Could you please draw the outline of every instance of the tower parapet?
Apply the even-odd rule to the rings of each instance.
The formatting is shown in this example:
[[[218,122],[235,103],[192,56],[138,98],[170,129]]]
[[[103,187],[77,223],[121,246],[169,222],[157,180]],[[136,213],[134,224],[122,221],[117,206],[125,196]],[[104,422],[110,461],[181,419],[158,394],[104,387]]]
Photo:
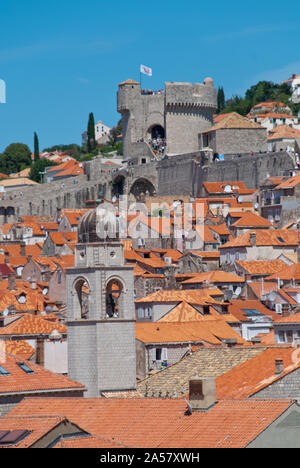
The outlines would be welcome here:
[[[167,152],[169,155],[176,154],[184,154],[199,150],[202,146],[202,132],[210,128],[213,122],[213,115],[217,107],[217,94],[211,79],[205,79],[204,84],[178,83],[167,82],[165,94],[165,118],[167,145]]]
[[[213,115],[217,107],[217,94],[211,78],[206,78],[203,84],[195,83],[167,82],[163,91],[155,92],[141,90],[140,83],[133,80],[127,80],[119,85],[118,96],[118,110],[122,115],[123,143],[123,152],[125,159],[129,159],[140,156],[146,162],[145,157],[149,155],[149,149],[145,145],[157,137],[163,140],[164,152],[170,155],[175,154],[182,154],[197,151],[202,148],[201,133],[211,127],[213,122]],[[144,150],[141,155],[141,143],[145,143]]]

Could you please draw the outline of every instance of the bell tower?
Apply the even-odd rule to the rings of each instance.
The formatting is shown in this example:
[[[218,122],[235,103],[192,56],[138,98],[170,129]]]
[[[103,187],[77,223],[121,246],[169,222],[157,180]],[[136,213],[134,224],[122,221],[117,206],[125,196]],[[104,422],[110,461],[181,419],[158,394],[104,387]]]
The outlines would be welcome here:
[[[135,316],[134,305],[134,282],[133,267],[125,264],[123,250],[123,245],[120,241],[120,223],[108,204],[103,204],[85,214],[78,225],[78,243],[75,249],[75,267],[67,269],[66,277],[67,297],[68,352],[69,377],[84,384],[88,389],[85,396],[90,397],[100,397],[103,391],[121,391],[134,390],[136,386]]]

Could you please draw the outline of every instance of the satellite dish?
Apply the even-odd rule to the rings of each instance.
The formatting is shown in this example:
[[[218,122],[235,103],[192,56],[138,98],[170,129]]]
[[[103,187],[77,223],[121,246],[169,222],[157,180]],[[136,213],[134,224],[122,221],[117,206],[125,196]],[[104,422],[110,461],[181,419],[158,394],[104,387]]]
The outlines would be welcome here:
[[[244,197],[240,196],[238,198],[238,203],[242,203],[243,202],[243,198]]]
[[[226,185],[224,189],[224,192],[227,193],[231,193],[232,191],[231,185]]]
[[[259,204],[257,203],[256,204],[255,202],[254,207],[256,211],[259,207]]]
[[[268,297],[269,301],[273,302],[277,299],[276,298],[277,295],[275,291],[272,291],[269,295]]]
[[[112,201],[114,204],[117,200],[116,196],[115,195],[112,199]]]
[[[239,296],[241,294],[242,290],[242,288],[241,287],[237,287],[235,291],[235,295]]]
[[[6,308],[3,312],[3,316],[8,316],[9,312],[10,311]]]

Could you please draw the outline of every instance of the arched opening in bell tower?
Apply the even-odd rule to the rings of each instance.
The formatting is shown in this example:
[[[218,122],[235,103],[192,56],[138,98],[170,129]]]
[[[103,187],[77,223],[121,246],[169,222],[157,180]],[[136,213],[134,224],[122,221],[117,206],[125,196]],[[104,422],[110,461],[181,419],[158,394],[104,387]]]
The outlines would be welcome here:
[[[122,283],[117,279],[111,279],[107,285],[106,290],[106,318],[119,318],[122,316],[123,304],[123,296],[124,292]]]
[[[75,284],[75,291],[77,298],[77,317],[83,319],[87,319],[89,314],[89,306],[90,288],[88,282],[82,278],[79,278]]]

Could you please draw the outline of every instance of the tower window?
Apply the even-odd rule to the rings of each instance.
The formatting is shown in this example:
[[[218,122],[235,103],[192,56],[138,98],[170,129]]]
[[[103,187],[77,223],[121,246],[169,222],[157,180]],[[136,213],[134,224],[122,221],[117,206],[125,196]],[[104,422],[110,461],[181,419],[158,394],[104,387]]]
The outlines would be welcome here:
[[[117,318],[121,316],[122,309],[123,295],[123,287],[119,280],[113,279],[108,283],[106,291],[106,318]]]

